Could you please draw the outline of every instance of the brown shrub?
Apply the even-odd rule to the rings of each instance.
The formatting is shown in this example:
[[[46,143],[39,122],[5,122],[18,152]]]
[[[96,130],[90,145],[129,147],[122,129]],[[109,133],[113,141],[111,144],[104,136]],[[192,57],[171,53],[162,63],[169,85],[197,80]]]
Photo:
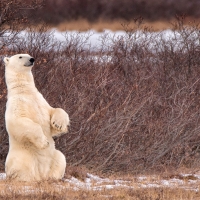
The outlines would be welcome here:
[[[111,0],[108,1],[104,0],[95,0],[97,1],[89,0],[56,0],[58,1],[50,0],[44,0],[44,5],[43,9],[31,10],[27,10],[27,13],[31,15],[29,18],[40,23],[42,19],[47,23],[56,24],[68,20],[86,19],[92,22],[101,19],[110,21],[111,20],[117,19],[132,20],[140,16],[147,20],[159,20],[164,19],[168,20],[175,17],[177,14],[181,15],[185,14],[186,16],[195,18],[199,18],[200,14],[199,9],[200,4],[199,0],[193,0],[192,2],[187,0],[171,1],[173,0],[151,0],[147,1],[141,0],[117,0],[119,1]]]
[[[200,61],[199,56],[199,31],[196,25],[191,28],[185,27],[181,20],[176,24],[178,31],[173,31],[174,37],[167,40],[158,33],[151,33],[147,31],[137,32],[125,26],[126,33],[124,36],[112,38],[106,37],[102,39],[102,46],[96,52],[85,48],[88,37],[82,37],[78,34],[66,35],[66,41],[60,43],[53,38],[52,33],[44,33],[45,27],[37,28],[38,32],[30,29],[25,37],[20,38],[6,49],[0,49],[1,56],[24,52],[29,53],[36,58],[36,64],[33,71],[37,87],[52,106],[64,108],[69,114],[71,121],[70,133],[55,139],[57,148],[65,154],[68,164],[73,166],[83,165],[94,170],[110,171],[137,172],[149,170],[160,170],[165,166],[178,167],[182,166],[193,167],[199,165],[199,143],[200,139],[199,110],[200,87],[199,70]],[[6,88],[4,80],[4,68],[2,60],[0,64],[1,90],[0,106],[1,135],[0,139],[1,159],[3,163],[8,150],[8,140],[5,128],[4,116],[6,100]]]

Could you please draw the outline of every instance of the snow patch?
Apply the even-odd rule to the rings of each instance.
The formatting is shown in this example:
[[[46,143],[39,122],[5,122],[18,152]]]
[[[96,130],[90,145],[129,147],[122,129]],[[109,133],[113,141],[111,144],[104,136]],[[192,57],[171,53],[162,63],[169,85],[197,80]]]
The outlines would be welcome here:
[[[186,174],[181,174],[182,177],[188,177],[188,180],[183,180],[178,178],[164,179],[159,180],[159,178],[154,176],[144,176],[134,177],[136,181],[118,180],[114,180],[107,178],[101,178],[98,176],[89,173],[88,172],[87,177],[84,181],[81,181],[73,177],[70,179],[66,179],[65,181],[71,184],[71,188],[76,190],[80,189],[93,190],[102,190],[106,189],[125,188],[129,189],[140,188],[157,188],[164,187],[175,188],[173,187],[181,188],[187,190],[199,191],[198,190],[197,186],[200,182],[200,175]],[[196,179],[194,180],[189,179],[189,177],[196,177]]]
[[[0,173],[0,180],[2,180],[6,179],[6,174],[4,173]]]
[[[65,189],[67,188],[75,190],[88,190],[99,191],[107,189],[125,188],[129,189],[144,188],[159,188],[164,187],[175,188],[181,188],[186,190],[190,190],[198,192],[199,191],[198,186],[200,183],[200,174],[179,174],[180,178],[160,179],[158,177],[151,175],[153,176],[139,176],[133,177],[132,181],[128,180],[116,179],[102,178],[96,175],[91,174],[87,172],[87,178],[83,181],[82,181],[74,177],[69,178],[64,180],[65,184],[55,184],[55,187],[59,189]],[[37,192],[37,188],[33,188],[32,186],[24,186],[24,190],[28,193],[32,193]],[[0,180],[2,180],[6,179],[6,174],[4,173],[0,173]]]

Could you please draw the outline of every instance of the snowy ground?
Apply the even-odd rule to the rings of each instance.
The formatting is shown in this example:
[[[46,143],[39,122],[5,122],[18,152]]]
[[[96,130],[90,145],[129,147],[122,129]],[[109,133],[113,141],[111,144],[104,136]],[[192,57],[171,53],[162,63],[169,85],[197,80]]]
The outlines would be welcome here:
[[[186,174],[180,174],[179,176],[171,178],[172,179],[160,179],[159,177],[153,176],[139,176],[134,177],[134,181],[132,180],[123,180],[119,179],[113,180],[106,178],[101,178],[97,176],[88,173],[86,178],[84,182],[81,181],[73,177],[69,179],[64,180],[69,183],[70,183],[71,187],[76,190],[80,189],[95,190],[109,189],[122,188],[134,189],[135,188],[148,188],[171,187],[175,187],[182,188],[188,190],[193,190],[198,191],[198,185],[200,182],[200,175]]]
[[[63,32],[59,31],[56,29],[52,29],[48,31],[45,33],[52,36],[49,38],[54,38],[61,42],[66,41],[71,41],[73,38],[73,41],[77,44],[84,46],[86,49],[89,48],[93,50],[97,50],[97,49],[102,47],[104,48],[114,41],[119,39],[123,39],[124,37],[128,38],[129,36],[132,41],[136,41],[139,43],[143,41],[144,39],[149,38],[149,39],[153,37],[154,38],[154,42],[156,42],[156,40],[168,40],[174,38],[180,37],[180,35],[177,31],[167,30],[162,31],[158,32],[145,32],[138,30],[133,32],[117,31],[114,32],[110,30],[105,30],[102,32],[98,32],[94,30],[90,30],[82,32],[76,31],[67,31]],[[32,33],[28,31],[21,31],[19,35],[18,35],[24,42],[24,39],[28,38]],[[4,38],[7,39],[12,36],[9,31],[3,34],[7,37],[1,37],[2,43]],[[107,42],[102,43],[103,40]],[[33,43],[36,41],[32,41]],[[1,45],[1,40],[0,43]]]
[[[52,32],[54,36],[54,37],[60,41],[65,41],[67,37],[68,39],[79,36],[78,37],[79,39],[82,38],[82,42],[83,42],[86,48],[89,47],[94,50],[100,48],[102,45],[102,40],[108,39],[105,44],[103,45],[109,45],[107,42],[111,42],[117,39],[121,39],[126,35],[127,37],[127,33],[124,31],[116,31],[114,32],[110,30],[105,30],[102,32],[98,32],[94,30],[84,31],[86,32],[71,31],[61,32],[56,29],[53,29],[49,32]],[[158,39],[158,40],[161,39],[168,40],[171,38],[173,38],[178,35],[178,32],[174,32],[171,30],[165,30],[161,32],[149,32],[149,35],[148,32],[145,33],[139,30],[132,33],[132,35],[135,36],[131,39],[136,40],[141,43],[143,39],[147,37],[152,37],[152,35]]]
[[[158,188],[162,187],[177,188],[181,188],[187,190],[192,190],[197,192],[199,191],[199,187],[198,186],[200,182],[200,174],[181,174],[174,176],[171,177],[173,178],[162,179],[157,176],[136,176],[131,179],[127,180],[117,179],[101,178],[98,176],[89,173],[88,172],[87,177],[84,181],[81,181],[76,178],[72,177],[69,179],[65,179],[63,182],[67,184],[57,185],[57,187],[62,187],[63,189],[67,188],[75,190],[90,190],[97,191],[109,189],[128,188],[126,189],[148,188]],[[34,189],[28,186],[24,186],[27,188],[25,188],[27,192],[34,192]],[[6,177],[5,173],[0,173],[0,180],[4,180]]]

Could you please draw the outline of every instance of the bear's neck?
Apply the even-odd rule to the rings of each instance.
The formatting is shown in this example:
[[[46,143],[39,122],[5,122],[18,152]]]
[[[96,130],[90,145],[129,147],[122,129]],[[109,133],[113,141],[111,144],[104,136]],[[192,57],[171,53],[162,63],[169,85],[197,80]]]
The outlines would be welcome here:
[[[8,93],[8,99],[10,95],[19,94],[25,93],[28,94],[36,90],[34,81],[33,76],[31,72],[32,71],[23,72],[23,73],[6,70],[5,76]]]

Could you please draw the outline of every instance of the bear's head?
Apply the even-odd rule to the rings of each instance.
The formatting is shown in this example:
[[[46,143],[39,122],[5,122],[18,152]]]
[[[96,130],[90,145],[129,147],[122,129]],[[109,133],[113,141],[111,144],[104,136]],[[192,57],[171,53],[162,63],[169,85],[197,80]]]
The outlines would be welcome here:
[[[17,54],[13,56],[9,58],[10,57],[6,57],[5,56],[4,61],[6,68],[8,67],[11,68],[16,71],[22,71],[26,70],[25,71],[29,69],[29,70],[33,67],[34,63],[34,58],[27,54]]]

